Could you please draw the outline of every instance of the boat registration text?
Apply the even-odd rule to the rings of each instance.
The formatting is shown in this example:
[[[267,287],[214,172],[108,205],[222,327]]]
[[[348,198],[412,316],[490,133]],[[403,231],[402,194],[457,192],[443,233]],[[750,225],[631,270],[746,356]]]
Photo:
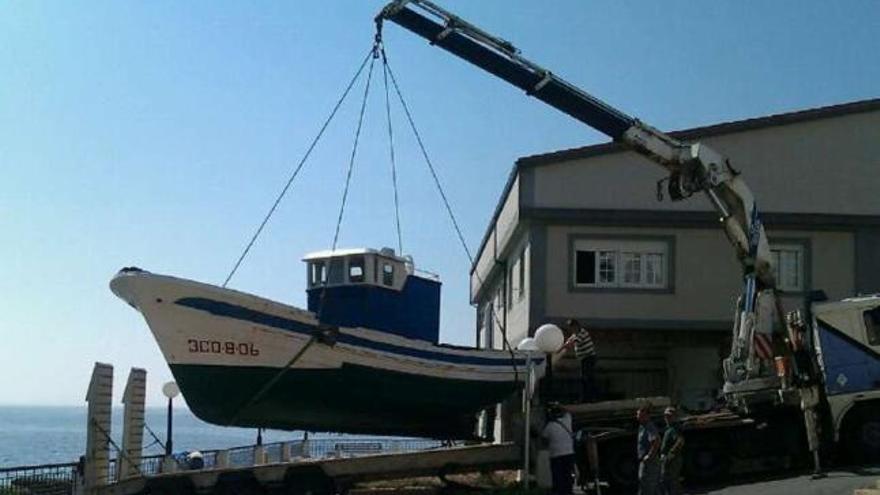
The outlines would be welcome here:
[[[188,349],[190,353],[200,353],[221,354],[251,356],[258,356],[260,352],[252,342],[242,342],[226,341],[206,340],[188,339]]]

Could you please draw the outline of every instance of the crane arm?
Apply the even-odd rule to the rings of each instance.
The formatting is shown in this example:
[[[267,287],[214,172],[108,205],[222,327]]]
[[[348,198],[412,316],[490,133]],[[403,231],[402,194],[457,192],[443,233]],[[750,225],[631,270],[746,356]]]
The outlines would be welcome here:
[[[387,20],[397,24],[451,53],[510,83],[536,98],[603,133],[663,167],[669,172],[667,186],[671,200],[682,200],[696,193],[704,193],[718,213],[727,235],[743,267],[743,292],[736,315],[731,355],[725,363],[725,374],[728,383],[745,380],[751,375],[757,363],[753,344],[755,333],[771,334],[766,318],[757,314],[762,307],[778,307],[769,246],[756,204],[750,189],[722,154],[701,143],[684,143],[618,110],[569,83],[546,69],[522,57],[519,50],[510,42],[489,34],[427,0],[394,0],[376,16],[377,39],[381,40],[382,23]]]
[[[776,287],[769,261],[770,252],[752,193],[724,156],[703,144],[686,144],[614,108],[562,79],[548,70],[524,58],[511,43],[487,33],[427,0],[397,0],[387,5],[376,18],[379,30],[384,19],[396,23],[436,45],[521,89],[530,95],[565,113],[649,158],[670,172],[668,187],[672,200],[684,199],[698,192],[705,193],[720,215],[726,231],[747,273],[753,273],[764,289]]]

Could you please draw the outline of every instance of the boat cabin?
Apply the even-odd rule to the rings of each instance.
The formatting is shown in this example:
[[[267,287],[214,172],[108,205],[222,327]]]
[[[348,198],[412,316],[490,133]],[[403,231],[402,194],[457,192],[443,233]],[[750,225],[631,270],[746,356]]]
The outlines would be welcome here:
[[[320,322],[347,327],[363,327],[436,343],[439,336],[440,284],[439,277],[416,271],[411,257],[398,256],[390,247],[379,250],[362,248],[317,252],[306,255],[303,260],[307,265],[308,287],[308,310],[316,314]]]

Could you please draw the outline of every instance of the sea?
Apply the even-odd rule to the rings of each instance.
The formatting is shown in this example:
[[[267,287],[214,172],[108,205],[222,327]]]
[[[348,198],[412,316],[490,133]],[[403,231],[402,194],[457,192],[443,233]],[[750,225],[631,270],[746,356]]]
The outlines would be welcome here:
[[[73,406],[0,406],[0,468],[18,466],[75,462],[85,452],[86,436],[86,407]],[[174,452],[230,448],[256,444],[257,431],[253,429],[222,427],[203,422],[182,406],[174,410],[172,421],[173,445]],[[162,443],[166,438],[167,408],[146,408],[146,425]],[[304,432],[266,430],[261,433],[264,443],[302,439]],[[122,417],[122,407],[113,410],[111,434],[116,445],[121,445]],[[165,448],[146,430],[144,436],[144,455],[162,454]],[[313,434],[309,438],[324,438],[355,439],[360,437],[347,435]]]

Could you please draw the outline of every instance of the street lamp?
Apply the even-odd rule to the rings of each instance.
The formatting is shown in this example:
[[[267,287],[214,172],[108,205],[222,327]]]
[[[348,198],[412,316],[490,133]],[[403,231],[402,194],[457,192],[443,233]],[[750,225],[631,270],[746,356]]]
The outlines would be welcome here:
[[[527,369],[526,382],[524,386],[523,402],[525,421],[524,456],[523,477],[525,490],[529,490],[530,474],[530,448],[531,404],[535,386],[534,365],[532,358],[533,353],[538,352],[548,354],[557,352],[562,346],[564,342],[564,335],[557,325],[550,324],[544,324],[536,330],[534,338],[526,337],[517,345],[517,350],[525,353]]]
[[[555,353],[561,348],[564,343],[564,336],[562,331],[556,324],[544,324],[536,330],[534,339],[537,346],[543,353]]]
[[[162,394],[168,398],[167,413],[167,424],[165,450],[166,457],[170,457],[172,454],[172,401],[180,392],[178,385],[173,381],[168,381],[162,387]]]

